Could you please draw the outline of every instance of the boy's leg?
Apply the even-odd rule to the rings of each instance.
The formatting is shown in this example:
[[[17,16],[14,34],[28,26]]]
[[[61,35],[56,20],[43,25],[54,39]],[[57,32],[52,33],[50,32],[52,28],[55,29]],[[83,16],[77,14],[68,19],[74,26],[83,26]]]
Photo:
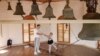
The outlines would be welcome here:
[[[52,45],[49,45],[49,53],[51,53],[51,49]]]
[[[55,44],[53,42],[52,46],[57,50],[57,48]]]
[[[37,52],[40,53],[41,53],[40,48],[39,50],[40,46],[40,38],[38,38],[37,45]]]
[[[35,48],[34,53],[36,56],[37,54],[37,38],[35,38],[34,45],[34,50]]]

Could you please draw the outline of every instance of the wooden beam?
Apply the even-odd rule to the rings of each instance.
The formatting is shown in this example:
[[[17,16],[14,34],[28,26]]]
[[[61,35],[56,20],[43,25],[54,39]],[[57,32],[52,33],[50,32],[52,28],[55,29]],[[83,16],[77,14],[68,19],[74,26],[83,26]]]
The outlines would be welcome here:
[[[15,23],[20,24],[27,23],[25,24],[32,23],[100,23],[100,20],[0,20],[0,24],[5,24],[9,23],[9,24],[13,23],[14,25],[14,23],[17,24]]]

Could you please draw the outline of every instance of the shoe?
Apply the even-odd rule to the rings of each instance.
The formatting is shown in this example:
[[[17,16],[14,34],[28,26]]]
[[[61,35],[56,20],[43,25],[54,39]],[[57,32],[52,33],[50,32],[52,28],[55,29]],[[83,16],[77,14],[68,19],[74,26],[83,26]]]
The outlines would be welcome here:
[[[51,52],[48,53],[51,54]]]
[[[47,54],[50,56],[51,56],[51,53]]]
[[[41,53],[41,51],[39,50],[36,52]]]
[[[37,52],[34,52],[34,55],[37,55]]]
[[[57,47],[56,50],[57,51],[58,51]]]
[[[50,54],[52,53],[48,51],[49,55]]]

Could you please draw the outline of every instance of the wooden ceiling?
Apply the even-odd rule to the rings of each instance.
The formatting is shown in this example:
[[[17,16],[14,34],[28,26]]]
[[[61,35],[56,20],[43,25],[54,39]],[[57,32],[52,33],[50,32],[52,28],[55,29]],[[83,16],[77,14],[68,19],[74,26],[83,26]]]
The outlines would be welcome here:
[[[39,1],[49,1],[47,0],[36,0]],[[64,1],[62,0],[51,0],[54,1]],[[33,1],[31,0],[24,0],[27,1]]]
[[[45,3],[49,1],[47,0],[37,0],[37,2],[40,2]],[[52,0],[52,2],[56,2],[63,1],[65,0]],[[25,1],[33,1],[31,0],[22,0]]]
[[[38,0],[36,1],[43,2],[47,2],[49,0]],[[64,1],[65,0],[52,0],[52,2]],[[23,0],[26,1],[33,1],[31,0]]]

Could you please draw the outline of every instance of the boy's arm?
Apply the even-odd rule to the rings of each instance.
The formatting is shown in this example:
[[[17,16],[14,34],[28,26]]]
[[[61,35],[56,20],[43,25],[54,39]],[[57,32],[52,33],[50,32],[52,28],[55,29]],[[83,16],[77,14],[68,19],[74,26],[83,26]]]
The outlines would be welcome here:
[[[39,35],[43,35],[43,33],[38,32],[37,34]]]
[[[49,35],[43,34],[44,36],[49,37]]]
[[[40,30],[36,33],[39,35],[43,35],[43,34]]]

